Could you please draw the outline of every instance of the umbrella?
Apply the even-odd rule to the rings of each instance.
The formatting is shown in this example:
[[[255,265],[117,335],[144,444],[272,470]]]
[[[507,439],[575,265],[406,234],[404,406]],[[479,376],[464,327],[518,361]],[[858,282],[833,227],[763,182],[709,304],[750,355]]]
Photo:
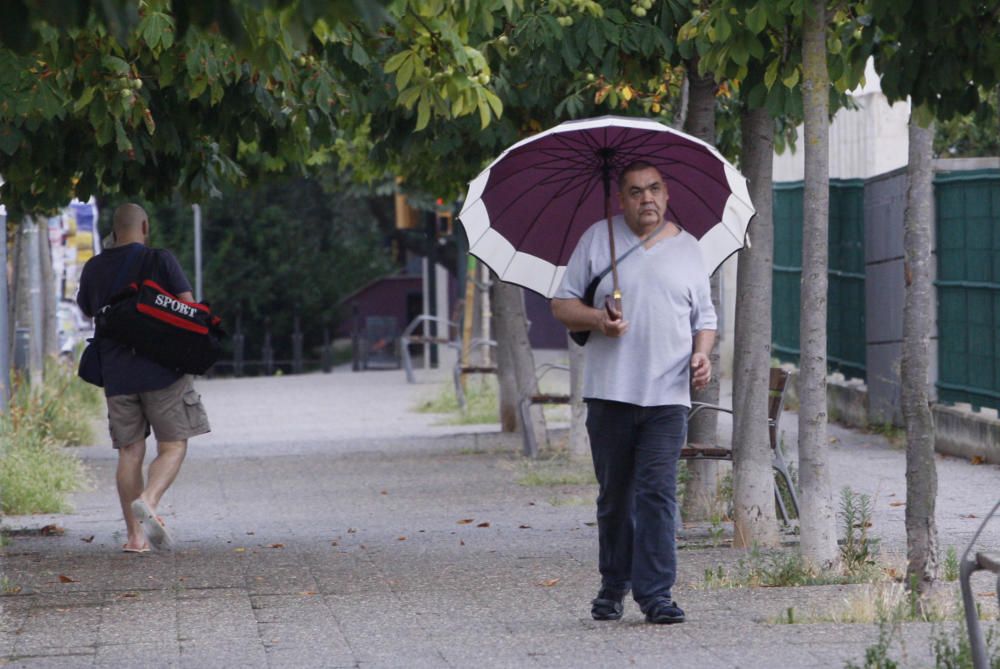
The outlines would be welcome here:
[[[666,219],[674,221],[699,240],[706,265],[713,273],[724,260],[744,246],[747,227],[755,212],[747,190],[746,180],[713,146],[653,120],[610,116],[566,122],[512,145],[470,183],[465,203],[459,217],[467,234],[470,252],[493,269],[501,280],[523,286],[550,298],[559,285],[570,256],[583,232],[596,221],[611,218],[618,172],[632,161],[643,160],[659,168],[670,195]],[[612,258],[616,257],[612,238]]]

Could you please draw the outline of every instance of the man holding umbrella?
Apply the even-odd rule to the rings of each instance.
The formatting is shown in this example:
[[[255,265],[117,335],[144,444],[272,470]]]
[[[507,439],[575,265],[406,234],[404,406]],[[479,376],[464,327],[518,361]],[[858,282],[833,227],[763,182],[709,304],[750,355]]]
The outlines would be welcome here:
[[[666,217],[669,195],[659,168],[641,160],[626,165],[619,174],[619,198],[623,215],[591,225],[577,243],[552,302],[553,315],[572,331],[589,331],[583,393],[588,406],[587,425],[600,492],[597,502],[601,587],[591,606],[595,620],[616,620],[622,617],[624,599],[630,590],[648,622],[664,624],[684,622],[684,613],[671,596],[676,577],[675,527],[677,520],[676,483],[679,458],[686,437],[691,385],[697,389],[706,386],[711,376],[710,352],[714,342],[717,319],[710,297],[709,274],[696,238]],[[618,283],[627,300],[624,310],[611,299],[611,277],[598,284],[593,306],[583,302],[589,283],[611,266],[615,240],[626,252],[619,256]]]

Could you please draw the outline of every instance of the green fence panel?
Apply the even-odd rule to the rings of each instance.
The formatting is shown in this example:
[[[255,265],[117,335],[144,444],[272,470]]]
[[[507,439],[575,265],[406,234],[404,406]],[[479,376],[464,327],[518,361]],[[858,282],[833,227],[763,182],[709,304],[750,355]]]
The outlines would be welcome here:
[[[940,400],[1000,408],[1000,260],[1000,170],[975,170],[963,172],[940,173],[935,177],[938,322],[939,371],[938,392]]]
[[[864,183],[859,180],[830,180],[830,203],[827,335],[827,355],[831,369],[838,369],[850,377],[865,378],[865,358],[866,354],[864,282],[865,278],[864,249]],[[772,324],[773,350],[779,359],[797,363],[799,352],[800,296],[803,203],[803,187],[801,182],[774,184],[774,221],[775,231]]]

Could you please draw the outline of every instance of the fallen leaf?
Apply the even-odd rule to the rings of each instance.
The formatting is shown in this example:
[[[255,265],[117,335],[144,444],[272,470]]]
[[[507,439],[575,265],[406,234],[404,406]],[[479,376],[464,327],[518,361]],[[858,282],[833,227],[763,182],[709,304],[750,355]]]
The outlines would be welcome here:
[[[356,533],[358,529],[354,528],[348,528],[347,532],[350,534]]]
[[[552,587],[556,585],[560,580],[559,578],[553,578],[551,579],[545,579],[537,584],[544,587]]]
[[[96,536],[92,535],[88,537],[82,537],[81,540],[82,541],[86,543],[91,543],[94,541],[95,537]]]
[[[268,547],[274,549],[282,549],[286,546],[282,543],[272,543],[274,544],[269,544]]]
[[[39,531],[39,534],[43,536],[60,536],[65,533],[65,529],[57,525],[53,524],[43,526]]]
[[[8,586],[3,589],[4,594],[17,594],[21,592],[22,588],[21,586]]]
[[[247,531],[246,534],[247,535],[253,536],[256,533],[252,531]]]
[[[467,519],[462,519],[458,521],[457,520],[457,524],[462,525],[470,524],[474,522],[474,518],[469,518]]]
[[[530,506],[534,506],[537,504],[534,502],[528,502],[528,505]]]
[[[977,515],[973,514],[960,514],[960,518],[967,519],[977,519],[978,517]]]
[[[483,522],[478,524],[477,527],[480,528],[486,528],[490,527],[490,522],[486,521]]]
[[[970,459],[971,464],[976,465],[980,465],[985,463],[985,459],[983,456],[977,455]]]
[[[243,547],[239,547],[234,549],[234,552],[239,553],[244,553],[246,550],[247,549]]]
[[[839,442],[839,438],[835,437],[830,437],[829,439],[829,443],[833,444]]]
[[[407,537],[405,536],[401,536],[396,539],[399,541],[406,541],[407,539]]]
[[[984,591],[980,592],[975,592],[976,596],[990,598],[992,599],[995,595],[996,593],[992,591]]]
[[[338,546],[339,544],[339,542],[335,540],[334,540],[332,541],[331,542],[331,546]]]
[[[316,591],[302,591],[300,594],[303,596],[314,596],[318,594]]]
[[[120,600],[121,599],[126,598],[137,598],[139,597],[138,593],[132,592],[126,592],[119,595]]]
[[[462,546],[466,545],[465,544],[464,540],[460,540],[460,545]]]
[[[65,575],[60,574],[58,577],[60,582],[65,584],[68,583],[74,583],[78,582],[77,580]]]
[[[585,525],[589,527],[594,527],[598,524],[594,521],[585,521],[584,524]],[[684,526],[687,527],[687,525]]]
[[[889,503],[889,506],[894,507],[898,507],[905,506],[906,502],[904,501],[893,501]]]
[[[388,495],[388,491],[387,490],[383,490],[379,492],[381,493],[379,494],[384,495]]]
[[[519,529],[531,529],[531,526],[526,524],[521,524],[523,525],[519,525]]]

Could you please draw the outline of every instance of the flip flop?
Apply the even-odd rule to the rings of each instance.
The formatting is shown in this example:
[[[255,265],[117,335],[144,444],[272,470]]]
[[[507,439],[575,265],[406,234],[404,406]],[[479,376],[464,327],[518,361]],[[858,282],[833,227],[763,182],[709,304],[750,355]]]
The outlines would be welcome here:
[[[123,553],[135,553],[139,554],[143,553],[147,553],[151,550],[148,545],[141,548],[130,548],[127,544],[123,544]]]
[[[171,547],[171,539],[161,519],[154,514],[146,502],[140,497],[131,503],[131,508],[136,517],[142,524],[149,542],[154,549],[166,549]]]

